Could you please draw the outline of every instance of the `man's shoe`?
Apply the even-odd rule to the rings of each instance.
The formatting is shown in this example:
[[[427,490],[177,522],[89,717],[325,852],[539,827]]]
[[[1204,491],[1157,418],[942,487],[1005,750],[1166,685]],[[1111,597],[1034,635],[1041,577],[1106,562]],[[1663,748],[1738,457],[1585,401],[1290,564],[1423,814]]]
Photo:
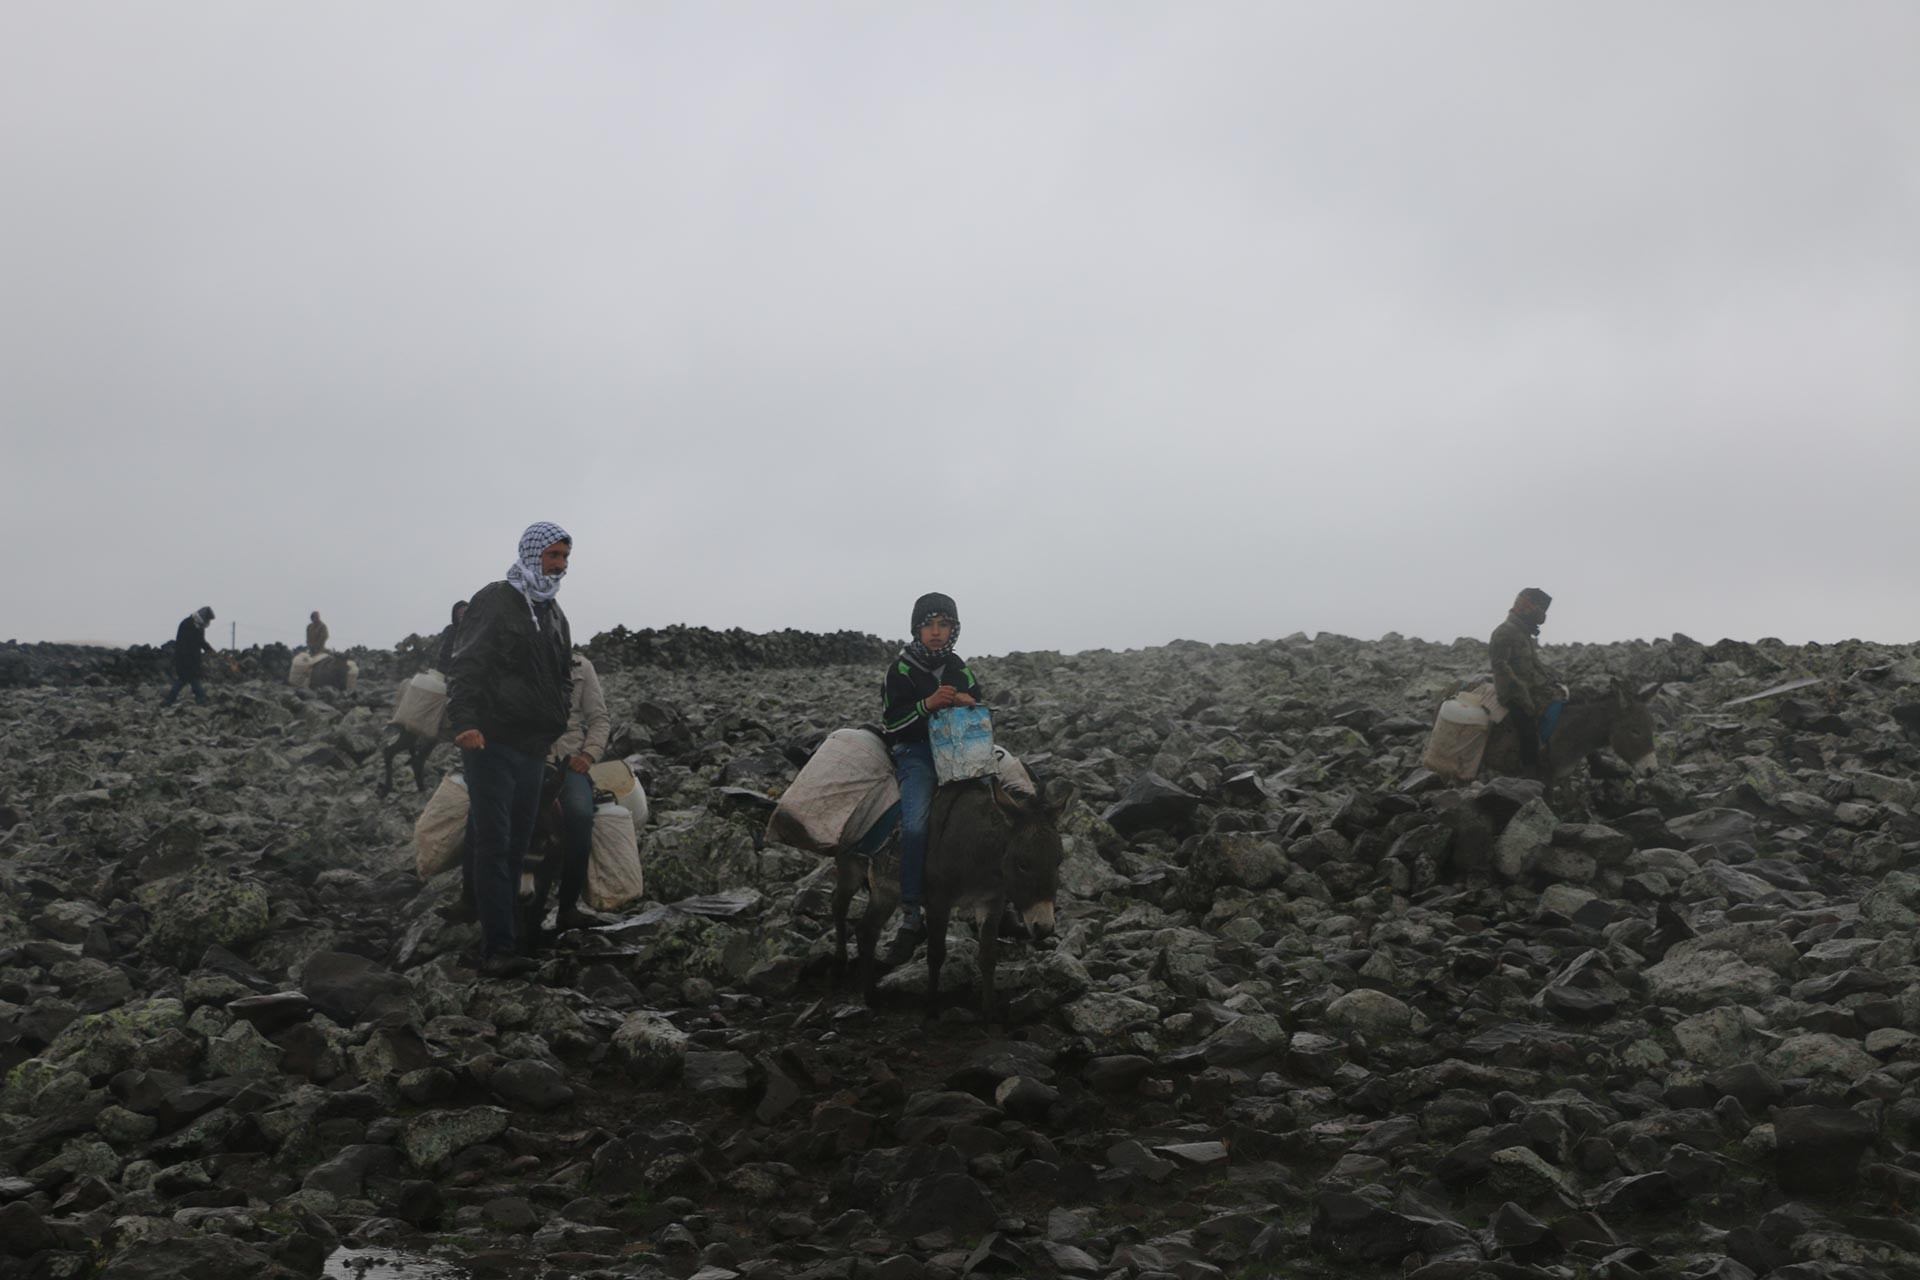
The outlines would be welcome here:
[[[536,962],[524,956],[504,952],[487,955],[480,963],[479,972],[483,977],[498,979],[521,977],[534,972],[538,967]]]
[[[903,920],[882,960],[891,968],[905,963],[913,957],[927,938],[927,931],[923,915],[915,913]]]
[[[556,932],[564,933],[574,930],[594,928],[598,925],[598,921],[582,912],[576,907],[564,907],[559,910],[556,917]]]

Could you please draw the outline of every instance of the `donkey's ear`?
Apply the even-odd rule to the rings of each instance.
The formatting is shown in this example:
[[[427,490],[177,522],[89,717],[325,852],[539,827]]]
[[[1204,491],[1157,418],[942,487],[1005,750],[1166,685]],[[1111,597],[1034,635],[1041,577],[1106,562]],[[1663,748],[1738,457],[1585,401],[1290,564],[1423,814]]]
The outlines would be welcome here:
[[[1017,818],[1027,814],[1027,807],[1022,796],[1006,787],[996,777],[991,780],[991,795],[997,807],[1010,818]]]
[[[1047,788],[1044,798],[1049,818],[1056,822],[1078,798],[1077,789],[1071,782],[1059,781]]]
[[[1656,682],[1641,689],[1638,694],[1638,700],[1643,703],[1649,703],[1660,694],[1663,688],[1663,682]]]

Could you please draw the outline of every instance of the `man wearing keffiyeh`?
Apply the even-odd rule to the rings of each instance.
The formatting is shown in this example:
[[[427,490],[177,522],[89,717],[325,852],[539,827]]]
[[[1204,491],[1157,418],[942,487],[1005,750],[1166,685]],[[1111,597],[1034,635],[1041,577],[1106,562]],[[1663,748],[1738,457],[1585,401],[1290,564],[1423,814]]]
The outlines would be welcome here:
[[[458,631],[449,668],[449,721],[462,756],[471,807],[471,868],[476,906],[482,929],[482,973],[508,977],[531,966],[519,953],[517,898],[522,866],[536,820],[546,758],[554,741],[567,731],[571,697],[571,637],[568,622],[556,600],[572,549],[572,537],[556,523],[540,522],[529,526],[520,538],[516,558],[502,580],[490,583],[472,597]]]

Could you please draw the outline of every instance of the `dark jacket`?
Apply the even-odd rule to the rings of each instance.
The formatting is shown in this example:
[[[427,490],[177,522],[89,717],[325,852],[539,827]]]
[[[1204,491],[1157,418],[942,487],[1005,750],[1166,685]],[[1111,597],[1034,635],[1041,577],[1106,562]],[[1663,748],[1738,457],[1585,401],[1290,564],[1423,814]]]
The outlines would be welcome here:
[[[440,634],[435,669],[444,674],[450,672],[462,608],[466,608],[468,601],[459,601],[451,608],[449,625]]]
[[[449,682],[448,722],[455,736],[470,729],[480,729],[490,745],[499,743],[544,759],[553,743],[567,731],[571,701],[571,641],[569,624],[556,600],[531,609],[520,591],[503,580],[488,584],[473,597],[458,630],[447,674]]]
[[[924,742],[929,740],[928,720],[932,714],[925,709],[924,701],[942,685],[951,685],[957,692],[969,694],[977,701],[984,701],[984,688],[961,657],[951,652],[929,669],[904,648],[888,668],[883,684],[883,708],[882,725],[889,745]]]
[[[1538,716],[1557,695],[1557,683],[1539,659],[1535,637],[1538,629],[1511,615],[1494,632],[1489,643],[1491,664],[1497,696],[1504,705],[1530,716]]]
[[[176,675],[189,679],[197,678],[203,671],[203,654],[216,653],[215,648],[206,640],[206,630],[197,623],[195,615],[190,615],[182,620],[177,630],[173,655],[174,668]]]

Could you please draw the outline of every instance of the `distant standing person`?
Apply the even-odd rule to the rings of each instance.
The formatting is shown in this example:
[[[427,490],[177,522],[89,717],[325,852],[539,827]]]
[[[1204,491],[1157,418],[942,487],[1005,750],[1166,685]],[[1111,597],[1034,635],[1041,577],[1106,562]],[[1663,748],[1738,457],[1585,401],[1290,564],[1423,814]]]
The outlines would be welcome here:
[[[903,964],[926,938],[923,905],[926,844],[936,781],[928,723],[934,712],[957,705],[970,706],[984,695],[982,686],[953,648],[961,628],[953,598],[941,593],[927,593],[914,602],[911,620],[911,642],[895,658],[884,676],[882,725],[896,772],[901,801],[900,870],[903,918],[887,960],[890,965]]]
[[[211,607],[203,607],[181,621],[177,630],[173,658],[175,679],[163,702],[163,707],[172,705],[183,687],[190,685],[197,703],[204,706],[208,702],[202,682],[203,655],[218,652],[206,639],[207,628],[215,616]]]
[[[554,743],[551,754],[553,767],[561,770],[560,802],[565,832],[565,854],[560,875],[557,926],[563,932],[586,923],[577,910],[592,852],[594,816],[593,785],[589,770],[605,755],[610,739],[611,723],[606,702],[594,665],[582,654],[573,657],[571,708],[566,733]]]
[[[451,670],[457,633],[461,622],[469,606],[469,602],[461,599],[452,606],[449,625],[441,632],[435,668],[444,674]]]
[[[306,647],[309,654],[317,655],[325,651],[329,637],[329,630],[318,612],[313,611],[306,629]]]
[[[530,525],[520,538],[517,557],[504,579],[486,585],[474,596],[459,627],[449,672],[449,723],[461,752],[470,801],[475,904],[482,930],[482,973],[499,978],[524,971],[531,962],[517,954],[517,897],[522,867],[536,820],[546,761],[554,743],[567,731],[572,693],[570,627],[556,600],[568,564],[573,540],[559,525],[543,522]]]
[[[1564,699],[1558,684],[1539,659],[1537,637],[1553,599],[1541,588],[1531,587],[1519,593],[1507,617],[1492,634],[1489,645],[1496,694],[1508,712],[1518,738],[1522,763],[1530,768],[1536,764],[1543,737],[1550,737]]]

